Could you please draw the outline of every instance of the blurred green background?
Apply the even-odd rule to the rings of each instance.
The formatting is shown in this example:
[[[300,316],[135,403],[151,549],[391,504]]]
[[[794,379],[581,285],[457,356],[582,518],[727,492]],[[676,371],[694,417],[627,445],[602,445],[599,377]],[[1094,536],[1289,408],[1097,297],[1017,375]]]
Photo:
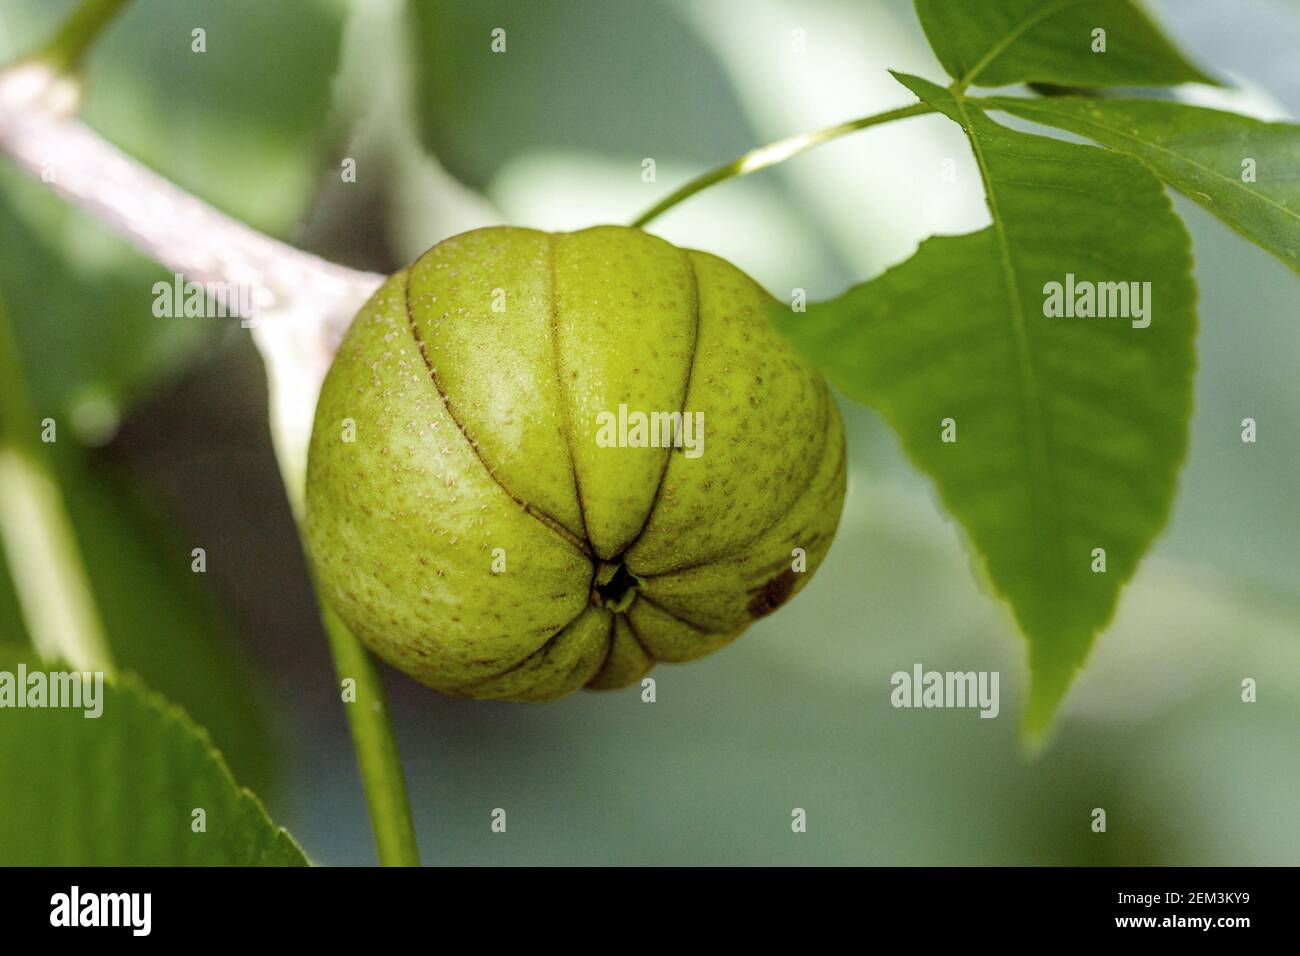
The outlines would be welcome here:
[[[1171,524],[1139,571],[1065,706],[1053,745],[1035,760],[1022,753],[1017,732],[1025,655],[1005,610],[982,591],[957,530],[874,413],[844,403],[852,457],[847,512],[827,563],[799,599],[714,657],[656,669],[657,703],[643,704],[635,688],[534,706],[446,700],[385,669],[425,863],[1295,864],[1300,861],[1300,404],[1297,276],[1190,203],[1177,199],[1194,237],[1201,324],[1193,438]],[[709,0],[705,2],[282,2],[137,0],[91,56],[85,118],[111,140],[234,216],[356,268],[392,271],[447,235],[497,221],[558,230],[631,219],[691,176],[770,140],[909,102],[886,67],[942,78],[906,0]],[[268,437],[264,373],[247,331],[227,319],[153,319],[151,283],[167,274],[0,162],[0,280],[39,413],[61,421],[56,463],[116,657],[206,725],[236,772],[320,864],[374,863],[373,845],[338,691]],[[923,117],[840,140],[776,169],[704,192],[649,227],[671,241],[726,256],[782,298],[797,287],[824,298],[905,258],[925,235],[972,231],[988,222],[976,174],[940,179],[943,159],[971,171],[962,134],[942,117]],[[1165,0],[1151,9],[1186,53],[1237,89],[1183,91],[1192,101],[1279,119],[1300,111],[1300,6],[1283,0]],[[889,675],[919,662],[929,669],[1002,671],[1002,715],[891,709]],[[0,9],[0,63],[47,37],[70,3],[9,0]],[[0,572],[0,638],[23,633],[8,575]],[[1259,444],[1241,444],[1239,421],[1259,421]],[[191,548],[207,549],[208,574],[190,574]],[[188,52],[193,27],[207,29],[208,54]],[[1107,809],[1108,833],[1090,832],[1091,808]],[[1259,681],[1258,703],[1240,702],[1242,678]],[[492,28],[507,29],[507,53],[489,52]],[[791,833],[792,808],[808,811],[808,833]],[[357,159],[357,183],[340,181],[342,158]],[[488,828],[495,807],[508,811],[507,834]],[[657,183],[642,182],[642,159],[656,160]]]

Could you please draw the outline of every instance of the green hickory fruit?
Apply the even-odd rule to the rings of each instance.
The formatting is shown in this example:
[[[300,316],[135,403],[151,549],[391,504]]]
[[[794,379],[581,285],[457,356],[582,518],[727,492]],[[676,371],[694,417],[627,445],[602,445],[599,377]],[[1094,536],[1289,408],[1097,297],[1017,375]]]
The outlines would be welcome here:
[[[639,230],[609,226],[562,234],[503,227],[476,230],[445,240],[385,283],[355,317],[323,385],[310,444],[306,501],[306,539],[321,592],[356,635],[379,657],[440,692],[461,697],[548,701],[582,687],[613,688],[635,682],[657,661],[688,661],[720,648],[799,591],[828,551],[841,512],[846,482],[845,440],[837,406],[826,385],[786,344],[763,313],[774,300],[749,277],[717,256],[678,248]],[[702,415],[704,444],[691,450],[686,429],[655,446],[633,424],[636,412]],[[626,411],[626,440],[607,425]]]

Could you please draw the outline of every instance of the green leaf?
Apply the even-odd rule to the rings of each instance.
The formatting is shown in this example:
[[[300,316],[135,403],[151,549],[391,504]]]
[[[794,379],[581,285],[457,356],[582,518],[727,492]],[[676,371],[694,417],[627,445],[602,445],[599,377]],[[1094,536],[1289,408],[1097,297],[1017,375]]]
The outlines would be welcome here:
[[[637,177],[643,157],[661,155],[669,145],[676,160],[711,167],[720,156],[737,154],[753,146],[754,135],[744,120],[745,110],[730,94],[731,85],[697,30],[670,5],[581,0],[558,3],[520,3],[513,0],[423,0],[408,5],[416,71],[414,87],[423,143],[454,176],[477,189],[489,185],[505,166],[531,153],[596,154],[623,160]],[[710,111],[664,109],[662,104],[692,102],[704,87],[726,100]]]
[[[87,94],[82,116],[121,149],[222,210],[261,231],[288,238],[315,195],[323,168],[337,176],[340,157],[329,154],[327,137],[332,84],[339,55],[344,15],[342,0],[296,0],[290,3],[269,3],[262,0],[225,0],[199,8],[166,0],[134,0],[93,49],[87,71]],[[195,52],[192,30],[204,29],[206,52]]]
[[[75,449],[51,457],[109,646],[116,664],[139,673],[149,684],[192,714],[210,733],[241,780],[269,797],[275,782],[275,743],[267,710],[265,682],[230,625],[208,583],[211,576],[189,573],[189,546],[179,541],[145,494],[126,481],[116,481],[104,466],[92,468],[86,456]],[[0,641],[21,641],[29,639],[3,551],[0,547]],[[19,540],[14,546],[26,549],[27,542]]]
[[[304,855],[286,831],[273,825],[255,796],[238,786],[204,731],[178,709],[128,675],[102,685],[102,714],[88,718],[86,707],[3,708],[0,717],[0,866],[188,865],[307,865]],[[60,665],[35,663],[14,647],[0,648],[0,681],[17,681],[20,663],[30,673],[57,671]],[[204,810],[206,832],[194,832],[195,809]]]
[[[166,510],[139,480],[118,472],[109,462],[67,450],[55,459],[59,478],[114,658],[119,667],[136,672],[149,686],[183,708],[209,733],[240,780],[270,799],[275,779],[276,743],[268,710],[266,684],[216,592],[213,575],[190,572],[192,542],[184,541]]]
[[[1177,84],[1187,82],[1216,83],[1185,59],[1131,0],[982,0],[976,3],[953,0],[916,0],[916,10],[927,38],[945,70],[963,89],[972,85],[995,87],[1025,82],[1091,87]],[[1094,32],[1105,29],[1105,52],[1093,52]]]
[[[992,97],[982,103],[1034,122],[1066,130],[1142,160],[1155,174],[1184,193],[1251,241],[1273,253],[1294,270],[1300,271],[1300,124],[1270,123],[1232,113],[1164,101],[1133,99],[1090,99],[1063,97],[1044,100]],[[1245,179],[1248,167],[1254,181]]]
[[[189,551],[156,500],[113,474],[110,455],[94,464],[75,439],[96,442],[111,433],[123,411],[160,376],[173,371],[196,346],[212,338],[221,320],[153,317],[151,285],[163,272],[42,187],[5,169],[0,177],[0,293],[11,319],[34,407],[27,422],[15,424],[34,442],[46,417],[57,420],[59,442],[41,446],[57,475],[115,659],[182,706],[209,729],[242,779],[266,793],[272,781],[272,740],[267,731],[263,686],[204,577],[189,573]],[[23,629],[7,576],[0,586],[0,639],[18,638]]]
[[[21,615],[21,609],[13,583],[12,574],[8,566],[3,547],[0,545],[0,639],[14,643],[30,643],[30,638]]]
[[[316,193],[322,169],[337,177],[340,156],[331,151],[330,137],[342,138],[343,131],[331,127],[332,94],[347,4],[346,0],[294,0],[278,4],[255,0],[229,0],[197,6],[166,0],[132,0],[96,41],[87,60],[83,118],[116,145],[190,191],[259,230],[289,239]],[[48,0],[5,0],[0,25],[0,63],[28,54],[49,40],[77,4]],[[204,29],[206,52],[195,52],[192,30]]]
[[[1119,593],[1169,514],[1178,469],[1186,451],[1194,357],[1195,315],[1189,237],[1158,180],[1139,161],[1101,149],[1015,132],[990,121],[976,107],[919,78],[899,76],[906,86],[967,129],[983,176],[993,225],[972,234],[929,238],[911,259],[836,299],[778,319],[802,348],[847,395],[876,407],[894,428],[910,458],[935,481],[941,498],[968,534],[994,590],[1009,601],[1028,642],[1032,687],[1024,722],[1031,735],[1043,732],[1097,633],[1111,618]],[[1044,313],[1046,284],[1066,282],[1069,274],[1077,282],[1150,282],[1150,326],[1136,329],[1128,318],[1048,318]],[[1106,571],[1092,571],[1095,548],[1106,549]],[[955,421],[956,442],[941,440],[944,420]]]
[[[58,419],[62,438],[65,422],[81,441],[97,444],[111,435],[125,410],[164,375],[172,373],[206,341],[210,342],[225,320],[185,318],[157,319],[153,314],[153,282],[171,277],[96,222],[37,183],[29,181],[8,169],[0,169],[0,289],[8,306],[37,412]]]

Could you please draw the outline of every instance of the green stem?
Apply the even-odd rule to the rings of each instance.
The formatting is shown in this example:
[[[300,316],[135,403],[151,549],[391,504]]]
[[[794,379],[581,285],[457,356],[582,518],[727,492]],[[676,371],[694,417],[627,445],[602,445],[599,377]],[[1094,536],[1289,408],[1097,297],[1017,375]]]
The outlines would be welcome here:
[[[318,583],[313,580],[321,622],[329,642],[331,654],[340,682],[350,679],[355,682],[355,697],[343,704],[351,732],[380,864],[387,866],[420,866],[418,852],[400,756],[387,711],[385,689],[373,658],[328,604]],[[301,470],[301,464],[293,455],[280,454],[279,459],[282,481],[301,534],[305,500],[305,475]]]
[[[99,38],[106,27],[130,0],[83,0],[78,7],[34,58],[61,73],[70,73],[80,66],[82,58]]]
[[[896,120],[934,112],[934,108],[924,102],[842,123],[815,132],[789,137],[751,151],[731,162],[705,173],[690,181],[636,219],[631,225],[636,228],[642,227],[684,200],[709,187],[726,180],[758,171],[777,164],[829,141],[853,132]]]
[[[0,300],[0,501],[0,545],[4,550],[25,626],[35,648],[43,658],[62,660],[80,670],[112,672],[112,660],[99,613],[63,497],[48,456],[37,436],[42,426],[35,413],[4,304]]]
[[[355,699],[344,704],[351,729],[374,832],[379,862],[386,866],[419,866],[420,862],[400,758],[388,715],[381,678],[372,658],[337,615],[321,601],[321,614],[340,681],[351,678],[355,683]]]

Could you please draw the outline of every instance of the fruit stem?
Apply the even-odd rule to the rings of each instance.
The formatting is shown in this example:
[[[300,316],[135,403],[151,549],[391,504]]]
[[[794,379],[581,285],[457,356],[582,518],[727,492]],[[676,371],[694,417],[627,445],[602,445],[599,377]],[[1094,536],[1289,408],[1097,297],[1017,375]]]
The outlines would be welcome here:
[[[773,166],[822,144],[847,134],[892,121],[934,112],[934,108],[924,102],[853,120],[813,132],[792,136],[753,150],[688,182],[635,220],[631,225],[636,228],[643,227],[679,203],[709,187],[729,179],[752,173]]]
[[[343,622],[321,599],[321,615],[340,682],[349,678],[355,681],[355,699],[345,704],[371,819],[379,862],[385,866],[419,866],[420,862],[400,757],[388,715],[383,684],[373,659]]]

